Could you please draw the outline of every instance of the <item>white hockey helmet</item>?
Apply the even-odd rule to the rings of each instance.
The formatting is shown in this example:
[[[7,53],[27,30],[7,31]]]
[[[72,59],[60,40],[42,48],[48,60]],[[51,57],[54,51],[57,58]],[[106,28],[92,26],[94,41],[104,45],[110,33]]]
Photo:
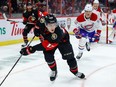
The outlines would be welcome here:
[[[91,4],[87,4],[84,9],[86,11],[92,11],[93,9],[93,8]]]
[[[99,0],[94,0],[93,3],[98,3],[99,5]]]

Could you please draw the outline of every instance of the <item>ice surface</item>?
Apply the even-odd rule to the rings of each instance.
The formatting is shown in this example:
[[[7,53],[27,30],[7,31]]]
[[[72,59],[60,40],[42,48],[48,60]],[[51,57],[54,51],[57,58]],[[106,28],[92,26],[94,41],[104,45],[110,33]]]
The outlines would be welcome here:
[[[85,50],[83,55],[81,59],[79,60],[77,60],[79,69],[79,71],[85,73],[86,77],[86,80],[81,80],[77,78],[71,73],[70,74],[69,68],[65,60],[62,60],[61,56],[58,50],[56,51],[55,56],[58,69],[58,76],[55,82],[54,83],[49,80],[49,74],[50,70],[47,65],[44,59],[42,52],[37,52],[31,55],[27,56],[23,56],[21,59],[10,74],[4,82],[1,87],[116,87],[116,45],[100,44],[94,44],[92,47],[90,52],[88,52]],[[1,82],[12,67],[16,61],[19,57],[20,56],[19,52],[21,48],[21,44],[15,44],[17,45],[13,45],[0,47],[0,82]],[[73,46],[75,55],[76,56],[78,52],[78,40],[73,36],[71,36],[71,42]],[[37,43],[40,41],[34,41],[32,44],[32,45]]]

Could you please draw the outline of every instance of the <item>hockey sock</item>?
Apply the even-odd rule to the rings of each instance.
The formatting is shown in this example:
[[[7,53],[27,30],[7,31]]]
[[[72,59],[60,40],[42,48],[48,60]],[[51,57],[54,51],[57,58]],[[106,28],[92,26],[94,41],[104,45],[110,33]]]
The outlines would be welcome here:
[[[26,44],[28,43],[28,37],[27,36],[23,36],[23,39]]]
[[[76,67],[72,68],[70,70],[75,76],[77,74],[78,70],[78,68]]]
[[[54,60],[53,62],[49,62],[48,65],[52,71],[56,71],[57,70],[56,63]]]
[[[69,66],[70,70],[74,75],[77,74],[78,70],[78,68],[77,63],[75,58],[73,58],[68,60],[67,61],[67,62]]]

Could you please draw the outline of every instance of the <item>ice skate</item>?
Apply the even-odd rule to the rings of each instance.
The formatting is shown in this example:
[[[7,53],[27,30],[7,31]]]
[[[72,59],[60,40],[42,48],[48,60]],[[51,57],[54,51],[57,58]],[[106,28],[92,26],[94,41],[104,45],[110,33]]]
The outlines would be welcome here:
[[[27,46],[27,43],[26,45],[25,43],[20,46],[23,48]]]
[[[112,44],[112,41],[110,40],[107,42],[110,44]]]
[[[86,42],[86,47],[87,51],[90,51],[90,43],[88,42]]]
[[[79,78],[82,79],[86,78],[85,77],[84,73],[79,72],[75,75]]]
[[[57,75],[57,71],[51,71],[50,76],[50,81],[54,81],[56,79]]]
[[[27,39],[24,43],[24,44],[21,45],[22,48],[26,47],[28,43],[28,41]]]
[[[83,53],[84,52],[79,52],[77,56],[75,57],[78,59],[80,59],[82,57]]]

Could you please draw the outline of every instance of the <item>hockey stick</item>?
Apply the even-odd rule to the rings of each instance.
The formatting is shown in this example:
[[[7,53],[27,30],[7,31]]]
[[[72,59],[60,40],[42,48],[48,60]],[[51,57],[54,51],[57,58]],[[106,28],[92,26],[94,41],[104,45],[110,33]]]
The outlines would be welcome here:
[[[8,73],[5,77],[0,84],[0,87],[6,79],[14,68],[19,61],[23,55],[21,54],[20,56],[15,63]],[[29,46],[35,37],[34,35],[33,37],[27,46]]]
[[[3,16],[6,21],[18,23],[22,23],[24,22],[20,21],[11,20],[7,18],[5,13],[3,13]],[[35,24],[33,23],[27,22],[27,24]]]

